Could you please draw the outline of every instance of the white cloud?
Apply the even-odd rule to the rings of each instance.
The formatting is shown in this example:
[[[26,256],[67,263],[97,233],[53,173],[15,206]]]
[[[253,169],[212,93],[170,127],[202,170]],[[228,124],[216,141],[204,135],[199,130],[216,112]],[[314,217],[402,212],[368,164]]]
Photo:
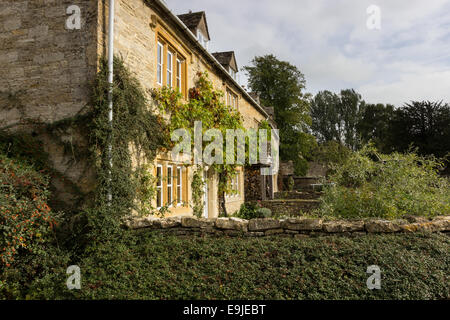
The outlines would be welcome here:
[[[168,0],[168,5],[175,14],[185,13],[190,9],[194,11],[206,10],[212,41],[212,51],[236,50],[239,67],[248,64],[254,56],[273,53],[280,58],[297,65],[306,77],[308,91],[315,93],[320,90],[338,90],[346,88],[355,88],[370,102],[380,102],[400,104],[411,99],[445,99],[450,101],[446,84],[450,83],[448,73],[450,66],[450,17],[447,13],[450,9],[450,2],[446,0],[340,0],[336,1],[318,0],[247,0],[233,1],[211,0]],[[367,14],[365,9],[373,3],[381,8],[381,30],[377,31],[366,29]]]
[[[398,80],[390,82],[380,81],[363,86],[358,89],[367,102],[378,103],[376,102],[389,103],[399,106],[406,102],[413,100],[450,101],[450,92],[449,88],[450,80],[450,68],[449,70],[408,73],[402,74]]]

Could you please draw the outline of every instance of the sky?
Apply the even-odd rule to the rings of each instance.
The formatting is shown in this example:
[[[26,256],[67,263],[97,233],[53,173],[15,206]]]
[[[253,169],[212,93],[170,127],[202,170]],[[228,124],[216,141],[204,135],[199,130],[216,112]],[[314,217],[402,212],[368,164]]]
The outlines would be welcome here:
[[[306,77],[306,92],[314,94],[323,90],[338,92],[342,89],[354,88],[369,103],[390,103],[398,107],[412,100],[443,100],[450,103],[450,0],[245,0],[166,0],[168,7],[176,14],[205,10],[211,39],[209,51],[235,51],[239,68],[250,64],[253,57],[272,53],[278,58],[296,65]],[[240,83],[246,84],[245,72],[240,72]],[[379,9],[379,15],[372,9],[373,5]],[[378,20],[380,29],[373,28]]]

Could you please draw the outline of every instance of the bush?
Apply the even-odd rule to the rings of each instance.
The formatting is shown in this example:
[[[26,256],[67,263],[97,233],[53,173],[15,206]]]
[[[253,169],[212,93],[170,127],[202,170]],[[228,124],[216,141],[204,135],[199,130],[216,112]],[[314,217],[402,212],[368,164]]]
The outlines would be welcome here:
[[[450,295],[448,283],[449,265],[448,249],[450,242],[448,236],[436,234],[410,234],[376,235],[353,238],[331,236],[298,240],[287,238],[246,238],[180,237],[146,231],[118,244],[114,241],[103,243],[78,263],[82,274],[82,289],[70,293],[75,299],[202,299],[248,300],[281,299],[448,299]],[[369,290],[365,284],[369,275],[365,272],[370,265],[378,265],[382,272],[381,290]],[[53,293],[48,298],[66,298],[60,295],[62,283],[54,283]]]
[[[345,146],[338,142],[333,140],[322,143],[316,146],[310,155],[309,160],[319,163],[326,166],[329,170],[328,174],[333,173],[332,167],[339,166],[346,162],[351,154],[351,150]]]
[[[37,253],[35,252],[40,249],[40,244],[46,242],[52,230],[56,225],[56,216],[51,211],[47,203],[49,194],[48,189],[48,178],[41,173],[35,171],[32,167],[15,160],[10,159],[4,156],[0,155],[0,263],[9,268],[15,257],[21,250]]]
[[[261,207],[259,204],[248,202],[250,203],[243,203],[240,208],[240,210],[234,215],[237,217],[248,220],[258,218],[268,218],[272,216],[272,212],[270,209]]]
[[[379,217],[391,219],[401,218],[406,215],[411,215],[431,217],[438,215],[450,215],[450,185],[448,181],[437,174],[441,164],[436,159],[420,157],[414,153],[403,154],[395,153],[388,155],[379,154],[372,147],[368,146],[350,156],[348,160],[341,166],[334,168],[335,172],[329,179],[335,186],[326,186],[324,195],[321,199],[320,214],[347,218],[366,217]]]
[[[47,204],[49,195],[48,186],[49,180],[47,176],[20,160],[8,158],[0,154],[0,298],[14,299],[41,296],[33,291],[32,287],[42,281],[54,281],[55,275],[62,277],[63,266],[67,267],[68,255],[56,246],[55,235],[55,229],[59,216],[51,211]]]
[[[57,297],[61,299],[68,295],[65,289],[65,285],[67,277],[66,272],[67,267],[71,265],[69,256],[65,250],[61,249],[54,243],[47,243],[46,246],[42,245],[40,250],[36,253],[30,252],[25,253],[23,252],[18,255],[9,268],[0,268],[0,299],[49,299]]]
[[[272,215],[272,211],[270,209],[266,208],[260,208],[256,210],[256,214],[264,218],[270,218]]]

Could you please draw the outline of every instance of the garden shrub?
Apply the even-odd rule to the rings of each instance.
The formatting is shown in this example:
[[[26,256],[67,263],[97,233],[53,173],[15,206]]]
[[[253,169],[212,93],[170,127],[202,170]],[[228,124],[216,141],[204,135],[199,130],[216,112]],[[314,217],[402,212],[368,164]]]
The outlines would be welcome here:
[[[21,298],[31,298],[30,289],[34,283],[50,279],[54,280],[55,275],[63,276],[63,266],[67,267],[68,256],[66,252],[59,249],[56,243],[56,228],[62,215],[52,212],[47,203],[49,196],[48,186],[49,180],[46,175],[20,160],[12,159],[0,153],[0,298],[16,299]]]
[[[335,185],[325,186],[325,194],[321,199],[320,214],[347,218],[368,217],[379,217],[391,219],[401,218],[406,215],[411,215],[431,217],[439,215],[450,215],[450,183],[444,178],[439,176],[438,170],[442,164],[436,159],[430,157],[426,158],[419,156],[413,152],[406,154],[395,153],[388,155],[378,154],[373,147],[367,146],[360,151],[352,154],[344,164],[334,168],[335,173],[328,178]]]
[[[26,250],[32,252],[39,250],[39,244],[45,242],[52,233],[51,231],[56,227],[56,215],[52,212],[47,203],[49,195],[48,188],[48,178],[40,172],[35,171],[33,167],[23,164],[16,160],[0,155],[0,258],[0,264],[9,267],[14,260],[16,255],[22,250]]]
[[[256,214],[261,217],[266,218],[270,218],[272,215],[272,211],[268,208],[259,208],[256,210]]]
[[[243,203],[240,208],[241,209],[234,214],[237,217],[244,219],[250,219],[255,218],[256,212],[256,208],[257,210],[256,204],[252,203],[248,202],[250,203]]]
[[[247,202],[249,203],[243,203],[241,206],[239,211],[235,213],[235,216],[244,219],[251,220],[249,219],[262,218],[269,218],[273,215],[271,210],[267,208],[263,208],[259,203]]]
[[[450,262],[448,252],[450,241],[445,234],[401,234],[371,235],[353,238],[334,236],[302,239],[286,238],[250,238],[178,237],[159,232],[137,232],[127,231],[120,242],[113,240],[101,242],[87,250],[84,255],[72,262],[80,267],[82,279],[81,290],[69,291],[64,284],[67,277],[63,266],[65,262],[55,250],[43,257],[31,256],[22,264],[20,269],[10,270],[9,287],[23,291],[12,295],[4,295],[0,289],[0,298],[61,299],[145,299],[168,300],[189,299],[212,300],[334,299],[448,299],[450,295],[448,280]],[[369,290],[366,285],[368,276],[366,272],[368,265],[378,265],[382,271],[381,290]],[[26,263],[31,263],[30,269],[34,270],[39,263],[43,263],[43,270],[28,282],[21,283],[22,272],[27,271]]]
[[[338,142],[333,140],[334,141],[329,141],[319,144],[313,149],[311,154],[308,159],[308,160],[317,162],[324,165],[328,168],[327,174],[333,173],[333,167],[339,166],[346,162],[351,154],[351,150],[349,148]]]
[[[115,241],[103,243],[96,248],[96,252],[91,253],[77,263],[82,271],[82,289],[61,293],[61,283],[54,282],[54,294],[47,297],[55,299],[70,297],[77,299],[142,299],[173,300],[186,299],[215,300],[219,299],[230,300],[336,299],[448,299],[450,295],[448,280],[450,262],[448,252],[450,241],[447,236],[438,234],[408,234],[374,235],[352,238],[334,236],[303,239],[285,238],[251,238],[177,237],[158,232],[144,231],[118,245]],[[381,290],[369,290],[365,284],[369,275],[365,272],[370,265],[378,265],[382,271]],[[52,292],[39,286],[33,289],[38,292]]]

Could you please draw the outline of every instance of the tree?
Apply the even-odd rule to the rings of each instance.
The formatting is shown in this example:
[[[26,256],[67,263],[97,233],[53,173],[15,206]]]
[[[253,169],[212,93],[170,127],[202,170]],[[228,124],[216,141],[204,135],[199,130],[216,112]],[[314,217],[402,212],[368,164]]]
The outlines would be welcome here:
[[[354,89],[341,90],[340,95],[327,91],[320,91],[314,98],[311,105],[312,129],[321,142],[325,142],[334,140],[344,144],[355,151],[360,145],[360,138],[357,131],[357,126],[360,116],[360,111],[364,108],[365,102],[361,99],[361,95],[357,93]]]
[[[384,153],[389,153],[393,150],[389,143],[390,135],[390,123],[394,115],[394,106],[389,104],[386,105],[382,104],[366,104],[360,111],[359,121],[357,125],[357,131],[363,144],[367,144],[370,140],[374,143],[377,149]]]
[[[291,160],[294,162],[296,174],[300,175],[306,173],[307,165],[304,157],[315,143],[315,139],[307,133],[308,127],[311,123],[310,113],[310,95],[304,93],[305,87],[305,79],[303,74],[299,71],[297,67],[287,62],[278,60],[274,55],[266,55],[253,58],[250,66],[246,66],[242,69],[248,74],[248,86],[254,92],[260,95],[261,103],[266,106],[274,107],[275,117],[275,121],[280,131],[280,154],[281,160],[286,161]]]
[[[354,151],[358,149],[360,145],[360,138],[357,131],[357,125],[359,121],[360,114],[360,110],[364,108],[365,103],[362,99],[360,94],[353,89],[348,89],[344,90],[341,90],[340,97],[341,103],[340,101],[339,109],[340,121],[343,127],[343,132],[345,144]]]
[[[411,144],[418,148],[418,152],[422,155],[428,155],[432,154],[437,157],[443,157],[450,152],[450,106],[442,102],[418,101],[414,101],[406,105],[402,108],[395,110],[394,116],[390,124],[390,138],[389,142],[392,149],[402,152],[407,151]]]
[[[321,91],[313,98],[311,105],[311,110],[312,124],[311,128],[320,142],[335,141],[341,142],[342,133],[339,121],[339,112],[338,107],[340,104],[340,97],[336,94],[329,91]]]

